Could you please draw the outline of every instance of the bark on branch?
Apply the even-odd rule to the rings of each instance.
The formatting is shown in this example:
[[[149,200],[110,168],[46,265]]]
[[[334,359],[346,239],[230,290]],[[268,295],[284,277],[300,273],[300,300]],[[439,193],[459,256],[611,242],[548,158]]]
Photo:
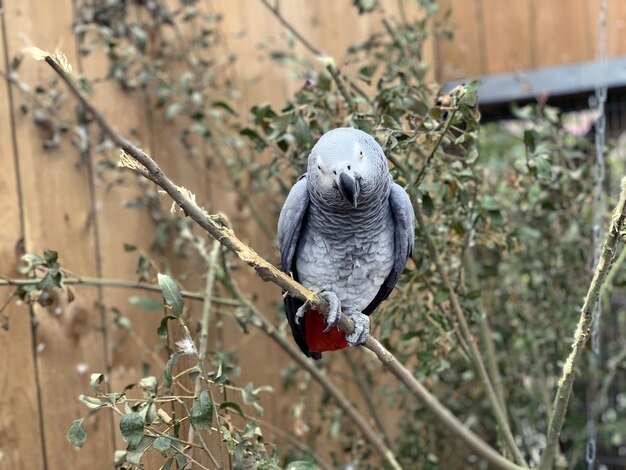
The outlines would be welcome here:
[[[619,201],[613,212],[610,226],[601,252],[600,259],[596,268],[582,308],[571,351],[563,367],[562,375],[559,381],[553,407],[553,411],[548,430],[546,447],[539,466],[540,469],[548,469],[552,467],[557,444],[562,428],[573,386],[576,366],[581,358],[584,345],[589,337],[594,318],[595,309],[600,293],[615,259],[618,245],[623,235],[622,231],[626,217],[626,177],[621,182],[621,192]]]
[[[65,68],[49,55],[44,55],[43,59],[61,78],[111,140],[129,156],[146,169],[140,172],[164,190],[186,214],[224,246],[236,254],[243,261],[255,270],[260,277],[279,286],[290,295],[308,302],[315,309],[325,314],[328,312],[328,304],[313,292],[296,282],[260,256],[236,237],[232,230],[222,224],[218,216],[210,215],[193,201],[182,188],[174,184],[163,172],[153,159],[122,136],[97,109],[85,95]],[[467,444],[476,454],[490,462],[495,468],[510,469],[518,469],[523,468],[506,459],[468,428],[444,406],[388,351],[374,337],[370,336],[362,346],[372,351],[389,371],[399,380],[447,427]],[[338,325],[341,330],[349,334],[354,330],[354,323],[346,315],[342,315]]]

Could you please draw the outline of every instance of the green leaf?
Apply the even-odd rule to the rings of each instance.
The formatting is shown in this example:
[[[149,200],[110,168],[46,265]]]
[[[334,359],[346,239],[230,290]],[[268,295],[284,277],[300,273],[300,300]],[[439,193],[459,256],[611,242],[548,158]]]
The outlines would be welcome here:
[[[19,270],[21,274],[26,274],[34,268],[41,265],[45,264],[44,260],[39,256],[33,253],[26,253],[20,258],[27,263],[27,266],[22,266]]]
[[[79,395],[79,400],[87,406],[88,408],[93,410],[98,409],[104,406],[106,406],[106,402],[98,398],[89,396],[84,394]]]
[[[544,179],[549,180],[552,174],[552,167],[550,161],[545,158],[541,157],[535,157],[532,162],[537,171],[538,176]]]
[[[465,92],[461,98],[460,103],[471,107],[475,106],[477,102],[478,93],[478,89],[481,82],[477,80],[473,80],[464,85]]]
[[[287,465],[286,470],[318,470],[319,468],[317,465],[312,462],[306,461],[294,461],[292,462],[291,462]]]
[[[118,315],[115,319],[115,323],[121,328],[129,333],[132,329],[132,323],[129,318],[122,315]]]
[[[212,421],[214,404],[209,393],[205,389],[196,400],[190,412],[191,422],[195,429],[210,429]]]
[[[357,7],[359,15],[372,12],[376,7],[378,3],[378,0],[352,0],[353,5]]]
[[[172,385],[172,368],[177,362],[181,353],[175,352],[170,358],[167,363],[163,374],[164,384],[167,389],[171,389]]]
[[[227,111],[230,114],[234,116],[236,113],[234,110],[227,102],[223,101],[216,101],[211,104],[215,107],[218,107],[223,109]]]
[[[173,119],[182,110],[182,106],[180,103],[176,102],[172,102],[167,108],[165,115],[166,120],[169,121]]]
[[[130,30],[131,34],[135,42],[137,49],[143,54],[146,50],[147,36],[146,32],[142,30],[139,26],[135,25],[131,25]]]
[[[166,339],[168,335],[168,329],[167,327],[168,321],[172,319],[176,319],[176,317],[169,315],[167,315],[161,320],[160,325],[158,328],[157,333],[160,338]]]
[[[432,199],[429,195],[428,193],[424,193],[422,197],[422,207],[425,215],[428,216],[432,215],[433,211],[434,211],[434,203]]]
[[[182,453],[177,453],[175,459],[179,470],[182,470],[187,466],[188,462],[187,457]]]
[[[265,141],[255,130],[248,128],[243,128],[239,133],[243,136],[248,137],[255,145],[255,150],[259,152],[263,151],[267,147],[267,143]]]
[[[169,276],[159,273],[157,277],[158,283],[162,290],[166,303],[172,310],[172,311],[177,318],[182,314],[184,304],[183,303],[182,295],[179,287],[175,281]]]
[[[135,412],[131,412],[122,416],[120,422],[120,428],[123,438],[131,448],[135,448],[140,442],[143,436],[144,430],[144,421],[140,414]]]
[[[531,130],[525,130],[523,136],[523,140],[525,145],[528,150],[532,153],[535,151],[535,133]]]
[[[81,448],[84,444],[87,438],[87,434],[83,426],[84,417],[73,421],[67,433],[67,440],[76,448]]]
[[[127,462],[136,465],[140,465],[142,456],[148,448],[155,440],[155,438],[151,436],[143,436],[140,441],[137,445],[135,449],[128,451],[126,457]]]
[[[44,249],[44,259],[46,263],[49,267],[52,267],[52,265],[56,265],[58,260],[58,252],[51,250],[46,249],[45,251]]]
[[[114,454],[114,465],[115,467],[119,467],[125,462],[126,462],[127,451],[125,450],[116,450]]]
[[[157,451],[163,452],[167,451],[170,447],[171,443],[171,441],[168,437],[162,436],[156,438],[152,445],[154,449],[159,450]]]
[[[112,403],[110,404],[114,405],[126,394],[122,393],[108,393],[107,396],[109,403]]]
[[[99,394],[103,393],[102,392],[100,388],[100,384],[104,381],[104,375],[99,373],[95,373],[90,375],[90,385],[92,389],[95,393]]]
[[[242,417],[245,417],[241,407],[238,403],[230,401],[226,402],[223,402],[219,407],[220,410],[224,409],[228,409],[231,408],[238,412]]]
[[[152,297],[146,296],[132,296],[129,298],[129,302],[136,307],[141,309],[150,311],[157,310],[161,310],[163,307],[163,303],[157,300]]]

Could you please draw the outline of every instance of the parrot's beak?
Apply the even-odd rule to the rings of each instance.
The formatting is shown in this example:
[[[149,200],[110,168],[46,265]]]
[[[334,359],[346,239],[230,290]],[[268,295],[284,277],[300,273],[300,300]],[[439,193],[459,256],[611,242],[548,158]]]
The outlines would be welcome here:
[[[342,171],[339,176],[339,183],[338,187],[344,199],[351,204],[353,208],[357,208],[358,200],[360,192],[359,182],[350,174]]]

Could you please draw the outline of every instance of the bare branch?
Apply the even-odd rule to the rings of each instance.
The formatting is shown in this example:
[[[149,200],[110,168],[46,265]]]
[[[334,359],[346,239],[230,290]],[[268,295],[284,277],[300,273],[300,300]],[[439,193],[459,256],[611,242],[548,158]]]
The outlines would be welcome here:
[[[62,79],[81,103],[92,115],[94,119],[113,142],[147,169],[149,173],[149,179],[159,186],[178,204],[185,214],[197,223],[224,246],[235,253],[243,261],[255,270],[260,277],[279,286],[292,296],[308,302],[315,309],[327,315],[328,303],[320,298],[315,293],[296,282],[260,256],[236,237],[231,229],[222,225],[218,216],[212,216],[201,208],[167,177],[153,159],[123,137],[96,108],[80,89],[71,76],[48,54],[44,59]],[[491,463],[497,468],[508,469],[517,469],[522,468],[506,459],[470,430],[443,405],[387,350],[374,337],[369,336],[362,346],[372,351],[389,371],[395,376],[434,414],[452,431],[479,455]],[[339,328],[347,334],[353,333],[354,323],[346,315],[342,315],[338,323]],[[390,450],[386,461],[395,460]]]
[[[553,411],[547,434],[547,445],[539,466],[540,469],[551,469],[557,444],[562,428],[573,386],[575,375],[575,370],[582,354],[583,347],[589,337],[594,317],[595,308],[602,288],[606,280],[609,271],[614,262],[618,245],[622,237],[622,231],[626,217],[626,177],[622,181],[619,201],[613,212],[610,226],[601,252],[600,259],[596,268],[582,308],[571,351],[564,365],[562,375],[559,381],[553,407]]]

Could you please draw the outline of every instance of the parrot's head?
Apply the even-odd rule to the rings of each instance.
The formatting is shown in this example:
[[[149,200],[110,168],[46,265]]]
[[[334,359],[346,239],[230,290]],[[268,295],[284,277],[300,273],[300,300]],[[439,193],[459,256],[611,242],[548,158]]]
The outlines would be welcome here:
[[[382,149],[372,136],[360,130],[351,128],[339,128],[328,132],[322,136],[313,148],[309,156],[307,178],[310,192],[313,197],[329,207],[343,209],[355,208],[374,197],[384,197],[390,176],[387,166],[387,160]]]

